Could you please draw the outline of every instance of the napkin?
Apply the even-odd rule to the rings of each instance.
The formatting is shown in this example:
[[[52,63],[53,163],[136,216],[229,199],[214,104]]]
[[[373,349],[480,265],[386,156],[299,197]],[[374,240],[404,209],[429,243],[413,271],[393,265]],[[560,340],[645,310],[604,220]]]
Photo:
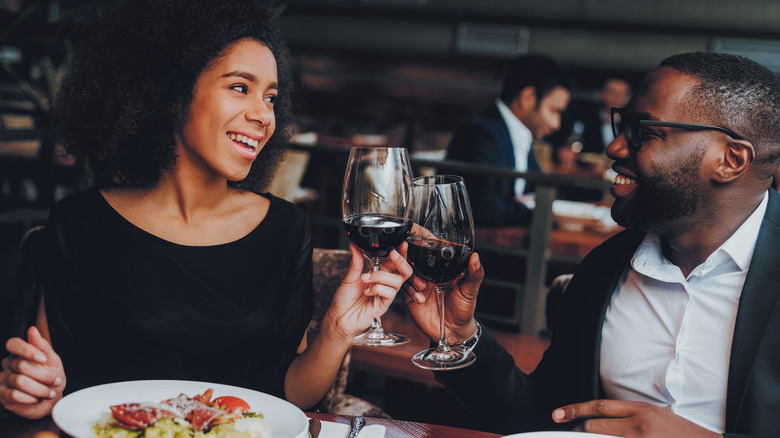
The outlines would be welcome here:
[[[322,426],[319,438],[346,438],[349,428],[348,424],[334,423],[336,422],[321,421]],[[385,432],[385,427],[381,425],[368,425],[363,427],[357,437],[360,438],[384,438]]]

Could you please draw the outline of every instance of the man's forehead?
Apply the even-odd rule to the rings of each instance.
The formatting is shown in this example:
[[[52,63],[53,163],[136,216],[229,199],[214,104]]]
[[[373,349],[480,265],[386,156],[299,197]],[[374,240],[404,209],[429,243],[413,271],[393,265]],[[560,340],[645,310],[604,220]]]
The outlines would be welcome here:
[[[640,114],[658,115],[652,118],[664,118],[660,114],[678,111],[683,111],[693,103],[690,94],[701,81],[697,77],[683,73],[669,67],[659,67],[650,72],[641,83],[627,105],[630,112]]]

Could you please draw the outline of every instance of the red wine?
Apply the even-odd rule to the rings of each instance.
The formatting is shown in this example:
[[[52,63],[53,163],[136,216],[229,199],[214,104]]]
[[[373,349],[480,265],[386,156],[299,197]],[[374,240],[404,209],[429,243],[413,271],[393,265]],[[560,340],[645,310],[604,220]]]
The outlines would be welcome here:
[[[409,246],[407,258],[417,274],[429,281],[440,285],[445,284],[455,279],[466,268],[472,249],[468,247],[442,240],[422,237],[414,237],[409,240]]]
[[[350,216],[344,219],[343,225],[350,240],[362,250],[364,254],[370,258],[383,258],[388,256],[390,252],[406,240],[412,228],[412,223],[411,219],[382,214],[370,213]]]

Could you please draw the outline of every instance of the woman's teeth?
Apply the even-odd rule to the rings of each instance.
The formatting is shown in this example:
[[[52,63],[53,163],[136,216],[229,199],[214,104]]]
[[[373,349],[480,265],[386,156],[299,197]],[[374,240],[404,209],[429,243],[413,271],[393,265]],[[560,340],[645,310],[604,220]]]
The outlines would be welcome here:
[[[229,133],[228,136],[231,140],[240,142],[245,144],[248,146],[252,147],[254,149],[258,147],[259,143],[259,141],[247,137],[243,135],[237,135],[233,133]]]

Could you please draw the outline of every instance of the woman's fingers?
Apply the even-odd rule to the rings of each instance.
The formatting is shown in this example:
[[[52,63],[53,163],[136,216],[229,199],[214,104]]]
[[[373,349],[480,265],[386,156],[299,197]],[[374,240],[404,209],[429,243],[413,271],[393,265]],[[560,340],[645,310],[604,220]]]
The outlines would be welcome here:
[[[11,399],[15,402],[28,404],[37,402],[41,399],[48,399],[56,397],[56,392],[51,387],[40,382],[24,374],[10,374],[6,380],[6,386],[17,391],[11,391]]]
[[[44,385],[56,385],[60,383],[55,372],[41,364],[18,357],[14,356],[6,357],[2,362],[3,369],[9,371],[12,376],[22,375],[27,377]],[[18,387],[10,377],[6,381],[9,386]]]
[[[17,337],[9,339],[6,343],[6,349],[9,354],[20,357],[43,364],[45,364],[47,360],[47,356],[44,352],[37,348],[32,344]]]

